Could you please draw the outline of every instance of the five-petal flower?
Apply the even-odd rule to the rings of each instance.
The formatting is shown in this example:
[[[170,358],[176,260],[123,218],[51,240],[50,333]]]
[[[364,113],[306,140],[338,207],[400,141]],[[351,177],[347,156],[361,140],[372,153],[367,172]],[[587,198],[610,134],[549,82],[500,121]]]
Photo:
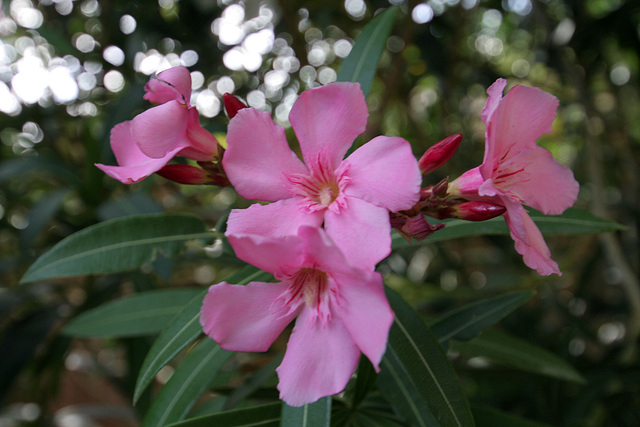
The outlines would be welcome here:
[[[223,349],[234,351],[266,351],[289,323],[298,315],[282,364],[277,369],[281,399],[293,406],[300,406],[342,391],[356,368],[361,352],[367,356],[377,371],[386,347],[387,338],[394,316],[384,294],[381,274],[353,265],[320,227],[301,226],[297,235],[276,238],[254,235],[230,235],[229,239],[238,257],[274,275],[281,282],[275,283],[252,282],[245,286],[222,283],[211,286],[204,300],[200,320],[205,332],[220,344]]]
[[[551,131],[558,103],[555,97],[537,88],[515,86],[502,98],[502,94],[507,82],[499,78],[487,91],[489,96],[481,116],[487,127],[484,160],[482,165],[466,172],[449,185],[450,194],[472,200],[483,200],[503,205],[506,209],[505,217],[517,250],[523,256],[525,264],[542,275],[561,274],[556,262],[551,259],[551,255],[541,233],[522,205],[526,204],[546,214],[560,214],[575,203],[579,188],[571,170],[558,163],[549,151],[535,143],[539,137]]]
[[[390,236],[389,211],[407,210],[418,201],[421,181],[421,174],[409,143],[402,138],[378,136],[353,152],[348,158],[342,159],[355,138],[364,131],[368,115],[367,106],[362,91],[357,83],[334,83],[304,91],[292,108],[289,118],[299,142],[304,164],[288,146],[284,128],[275,124],[268,113],[251,108],[241,109],[230,122],[227,136],[228,148],[223,159],[223,166],[230,181],[240,195],[248,199],[275,202],[267,205],[255,204],[245,210],[233,210],[228,221],[227,235],[244,234],[256,234],[278,237],[295,234],[301,225],[324,226],[330,237],[353,263],[370,269],[390,253]]]

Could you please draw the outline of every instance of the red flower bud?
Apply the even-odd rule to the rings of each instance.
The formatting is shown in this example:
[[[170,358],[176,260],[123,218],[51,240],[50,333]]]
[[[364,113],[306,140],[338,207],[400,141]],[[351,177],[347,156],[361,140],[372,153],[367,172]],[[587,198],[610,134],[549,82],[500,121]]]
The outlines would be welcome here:
[[[440,167],[450,159],[460,145],[462,138],[462,134],[456,134],[446,138],[429,148],[419,160],[419,166],[423,175],[432,172]]]
[[[203,169],[187,164],[168,164],[158,171],[157,174],[167,179],[181,184],[192,185],[214,185],[223,186],[228,185],[228,181],[226,177],[216,176]]]
[[[224,93],[223,98],[225,108],[230,119],[234,117],[240,109],[247,108],[247,107],[244,103],[234,96],[229,93]]]
[[[488,220],[501,215],[507,210],[504,206],[492,203],[480,201],[471,201],[462,203],[454,207],[451,217],[453,217],[469,221],[481,221]]]

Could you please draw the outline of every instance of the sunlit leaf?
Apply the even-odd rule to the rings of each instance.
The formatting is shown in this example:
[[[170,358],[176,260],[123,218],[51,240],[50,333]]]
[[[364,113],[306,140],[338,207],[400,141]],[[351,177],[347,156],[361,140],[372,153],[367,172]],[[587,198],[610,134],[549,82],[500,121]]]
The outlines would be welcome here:
[[[625,228],[614,221],[600,218],[587,211],[579,209],[570,209],[558,216],[547,216],[531,210],[531,217],[544,235],[557,235],[590,234],[616,231]],[[394,232],[392,244],[393,248],[426,244],[458,238],[480,235],[509,235],[509,230],[502,216],[487,221],[473,222],[454,219],[440,221],[429,218],[429,222],[436,222],[446,224],[443,229],[436,231],[433,235],[422,241],[409,243]]]
[[[197,338],[202,333],[202,328],[199,322],[201,308],[203,299],[207,291],[203,290],[186,305],[164,329],[155,341],[145,359],[138,375],[134,392],[134,402],[136,402],[155,376],[174,356]],[[270,275],[252,266],[247,266],[225,279],[228,283],[241,284],[246,284],[252,281],[262,281],[269,280]]]
[[[186,420],[169,425],[168,427],[211,427],[215,426],[226,427],[278,427],[279,425],[282,404],[278,402],[259,406],[228,411]]]
[[[396,408],[397,412],[405,417],[412,423],[419,426],[474,426],[474,421],[466,399],[462,391],[456,375],[436,337],[432,334],[419,316],[397,293],[387,288],[387,296],[396,316],[390,334],[386,353],[382,363],[378,385],[380,390]]]
[[[451,348],[468,356],[480,356],[488,358],[498,364],[515,368],[520,370],[563,380],[579,383],[587,382],[580,373],[562,358],[534,344],[499,332],[488,330],[478,337],[466,342],[451,341]]]
[[[356,38],[350,53],[344,60],[338,72],[337,80],[345,82],[359,82],[365,97],[367,96],[374,78],[380,57],[384,49],[391,30],[397,9],[396,7],[391,7],[373,18]]]
[[[158,427],[182,420],[203,392],[214,376],[233,353],[221,349],[216,342],[207,337],[197,344],[193,350],[182,360],[169,380],[154,399],[153,403],[143,419],[142,427]]]
[[[331,422],[331,397],[326,397],[320,399],[316,402],[299,407],[292,407],[283,403],[280,425],[282,427],[320,427],[324,426],[329,427]]]
[[[104,304],[98,307],[80,314],[69,322],[63,330],[64,334],[73,336],[112,337],[125,337],[155,334],[160,332],[188,302],[202,291],[197,289],[168,289],[141,293]]]
[[[131,270],[154,260],[158,251],[168,256],[174,256],[184,249],[185,242],[196,239],[211,239],[214,235],[206,231],[204,223],[193,215],[177,213],[166,214],[139,215],[120,218],[97,224],[82,230],[64,239],[43,255],[28,269],[20,282],[24,283],[53,278],[93,274],[103,274]]]
[[[536,293],[533,291],[518,291],[466,305],[446,314],[434,323],[430,325],[430,329],[442,344],[453,338],[459,340],[468,340],[473,338],[489,327],[493,325],[532,297]]]

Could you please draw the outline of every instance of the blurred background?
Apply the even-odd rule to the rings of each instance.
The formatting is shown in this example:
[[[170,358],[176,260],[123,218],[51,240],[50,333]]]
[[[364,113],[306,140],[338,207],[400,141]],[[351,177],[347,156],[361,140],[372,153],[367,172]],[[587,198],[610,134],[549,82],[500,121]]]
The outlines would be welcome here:
[[[525,267],[508,237],[481,237],[406,248],[393,253],[380,267],[387,281],[426,316],[433,317],[464,303],[518,289],[535,289],[538,295],[502,322],[500,328],[560,355],[587,377],[587,385],[578,385],[500,367],[481,357],[450,356],[471,401],[554,426],[640,426],[640,303],[638,226],[640,157],[640,4],[633,0],[323,0],[216,0],[101,1],[93,0],[0,0],[0,413],[0,426],[134,426],[150,399],[149,393],[135,408],[130,404],[135,377],[154,337],[119,339],[72,339],[60,333],[66,322],[81,312],[118,297],[146,290],[171,287],[203,287],[215,283],[238,267],[215,248],[189,247],[179,260],[160,259],[136,272],[17,285],[25,269],[42,253],[68,235],[101,221],[129,214],[169,211],[195,213],[212,227],[230,208],[248,205],[229,188],[181,186],[155,175],[129,187],[106,177],[93,163],[116,164],[109,146],[109,129],[150,107],[142,98],[144,84],[157,72],[179,64],[191,70],[193,89],[191,103],[199,109],[203,126],[223,138],[227,123],[221,96],[229,91],[257,109],[269,111],[280,125],[287,125],[288,113],[301,90],[335,81],[338,68],[364,25],[380,10],[395,5],[400,7],[368,100],[370,120],[362,142],[382,133],[409,139],[416,155],[448,135],[463,133],[463,143],[449,164],[425,178],[425,186],[448,176],[452,179],[482,161],[485,128],[480,118],[488,86],[501,76],[513,84],[537,86],[559,97],[560,105],[553,132],[540,141],[563,164],[572,168],[582,188],[576,206],[626,225],[626,230],[612,234],[546,238],[564,276],[542,277]],[[267,363],[262,356],[237,355],[221,391],[241,383],[244,376]],[[169,366],[157,378],[159,385],[171,374]]]

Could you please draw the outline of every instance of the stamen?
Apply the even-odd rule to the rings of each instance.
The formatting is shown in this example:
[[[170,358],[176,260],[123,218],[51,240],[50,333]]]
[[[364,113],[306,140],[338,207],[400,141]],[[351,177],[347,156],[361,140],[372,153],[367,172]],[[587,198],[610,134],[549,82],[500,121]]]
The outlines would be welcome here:
[[[313,268],[306,267],[298,270],[285,279],[290,285],[288,289],[281,296],[278,300],[282,305],[275,311],[285,311],[282,316],[286,316],[298,309],[301,304],[303,304],[312,311],[314,319],[319,319],[324,324],[331,318],[331,314],[329,305],[329,301],[331,294],[328,275],[324,272]]]
[[[291,189],[294,194],[304,197],[308,202],[307,208],[313,211],[322,210],[328,208],[339,199],[342,191],[348,180],[344,173],[338,175],[328,164],[318,159],[310,168],[310,174],[291,174],[286,176],[291,184]]]

